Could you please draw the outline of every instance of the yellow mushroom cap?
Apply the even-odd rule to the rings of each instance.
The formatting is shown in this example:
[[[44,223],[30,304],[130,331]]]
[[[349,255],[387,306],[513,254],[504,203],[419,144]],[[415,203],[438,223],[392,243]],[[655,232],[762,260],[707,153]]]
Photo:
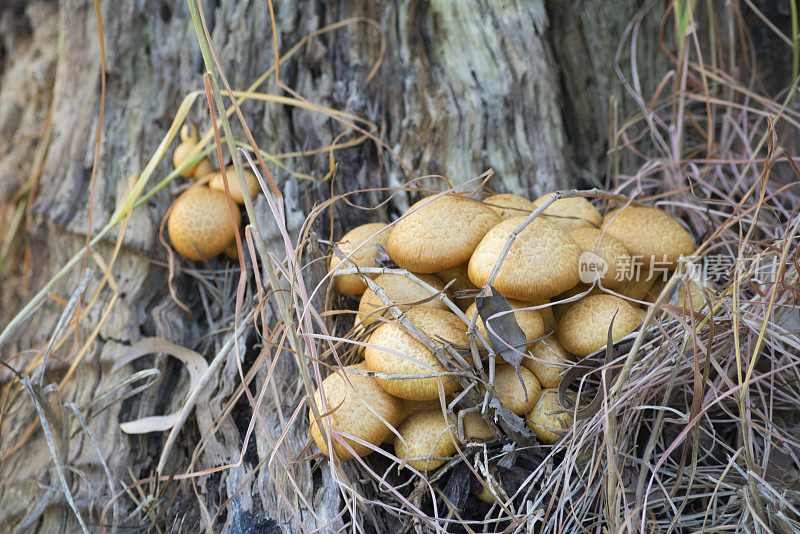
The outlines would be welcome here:
[[[512,309],[519,310],[514,312],[514,317],[526,337],[527,342],[531,342],[540,338],[545,334],[545,330],[544,321],[539,311],[523,309],[533,304],[509,298],[508,302]],[[476,325],[481,334],[489,341],[489,336],[482,319],[478,314]],[[476,305],[473,301],[465,313],[466,316],[471,319],[474,315],[478,313]],[[499,327],[495,322],[494,331],[501,337],[502,337]],[[500,315],[496,320],[503,318]],[[522,350],[522,346],[517,348]],[[490,323],[494,322],[490,319]]]
[[[561,431],[569,429],[573,423],[573,418],[571,413],[561,407],[558,401],[558,389],[544,389],[534,409],[528,413],[525,419],[526,424],[537,436],[544,443],[552,444],[556,442],[561,436],[554,431]]]
[[[610,212],[604,217],[602,229],[622,243],[633,257],[648,267],[654,262],[666,268],[675,268],[681,255],[690,255],[694,250],[694,244],[691,235],[674,219],[661,209],[650,207],[627,206]]]
[[[210,161],[208,157],[204,157],[204,158],[200,160],[196,166],[192,175],[196,179],[201,179],[205,177],[213,172],[213,168]]]
[[[607,292],[602,289],[597,285],[592,285],[579,284],[572,288],[562,293],[553,299],[556,303],[553,307],[555,320],[558,321],[566,310],[574,304],[577,300],[569,301],[567,300],[578,295],[585,294],[580,298],[584,298],[587,296],[601,294],[607,294]]]
[[[552,204],[542,213],[547,216],[549,221],[564,230],[568,232],[578,228],[596,227],[600,224],[602,217],[599,211],[586,198],[580,197],[573,197],[558,199]],[[539,207],[549,198],[549,194],[536,199],[534,202],[535,207]]]
[[[235,239],[223,250],[223,254],[228,258],[232,260],[238,260],[239,256],[238,255],[238,250],[236,244]],[[245,252],[246,248],[243,248],[243,252]],[[242,246],[244,247],[244,242]]]
[[[241,223],[241,216],[238,206],[233,205],[233,214],[236,222],[232,224],[230,209],[225,195],[204,186],[190,188],[179,196],[172,205],[168,223],[168,233],[174,247],[178,253],[191,260],[197,261],[214,257],[223,252],[235,237],[235,228]]]
[[[558,340],[567,351],[580,357],[584,357],[606,345],[609,325],[614,317],[612,339],[616,341],[633,331],[640,323],[638,315],[632,306],[620,298],[606,294],[586,296],[573,304],[564,312],[559,321],[557,331]]]
[[[536,218],[517,236],[500,268],[493,285],[499,291],[508,298],[531,301],[549,298],[573,287],[579,282],[578,267],[581,249],[567,233],[542,218]],[[525,220],[524,216],[503,221],[491,229],[485,236],[475,250],[469,262],[468,271],[471,281],[477,286],[485,285],[511,233]]]
[[[696,282],[690,279],[680,282],[677,295],[677,306],[697,312],[703,309],[706,305],[706,298],[702,287]]]
[[[239,177],[234,165],[226,168],[226,175],[231,198],[240,205],[244,205],[244,197]],[[243,171],[249,197],[253,199],[257,196],[259,189],[259,184],[254,174],[248,171],[244,170]],[[225,192],[223,176],[221,172],[214,173],[209,183],[209,188]]]
[[[656,271],[650,272],[649,268],[643,267],[639,273],[635,273],[632,279],[616,290],[619,294],[634,300],[640,300],[644,299],[648,292],[655,284],[659,278],[663,278],[664,274]]]
[[[564,349],[554,336],[536,342],[529,348],[528,353],[522,362],[523,366],[532,371],[543,388],[555,388],[560,384],[563,372],[574,362],[575,358]]]
[[[517,370],[510,365],[500,365],[496,367],[494,386],[502,405],[518,415],[523,415],[533,409],[541,393],[541,388],[539,382],[531,371],[524,367],[519,367],[520,375],[517,374]],[[522,376],[522,382],[519,381]]]
[[[407,278],[403,275],[386,273],[378,276],[375,280],[376,284],[384,289],[387,295],[401,310],[406,311],[413,306],[418,307],[442,309],[446,310],[447,306],[437,298],[432,298],[437,294],[429,292],[414,281]],[[386,306],[380,299],[375,292],[368,287],[361,297],[358,310],[358,321],[365,326],[377,320],[380,315],[388,316],[388,311]],[[417,276],[420,280],[433,287],[438,293],[444,289],[442,282],[435,276],[428,274],[418,274]],[[422,303],[426,299],[431,299]]]
[[[354,228],[344,235],[340,241],[336,244],[344,255],[360,268],[379,267],[374,261],[380,256],[376,244],[386,247],[389,236],[389,230],[377,233],[388,226],[383,223],[368,223]],[[360,296],[368,287],[355,273],[347,275],[334,277],[334,283],[337,290],[345,295]],[[349,264],[341,259],[333,252],[330,258],[329,271],[339,268],[347,269]],[[375,279],[379,274],[370,274],[369,277]]]
[[[525,198],[514,194],[504,193],[502,194],[496,194],[484,199],[484,203],[489,205],[495,210],[502,220],[523,216],[527,216],[530,212],[534,211],[536,207],[533,202]]]
[[[440,399],[435,399],[420,401],[405,399],[401,399],[403,408],[402,407],[403,419],[413,414],[424,411],[432,411],[437,410],[441,412],[441,408]],[[446,405],[448,400],[446,400],[444,405]]]
[[[367,370],[362,363],[339,370],[322,381],[322,387],[316,391],[313,401],[324,421],[320,421],[327,434],[327,427],[323,417],[329,412],[328,420],[332,430],[349,434],[376,446],[382,443],[400,421],[402,410],[402,401],[386,392],[370,377],[349,372],[356,369]],[[320,431],[319,425],[314,421],[313,411],[309,410],[310,430],[311,436],[324,454],[330,457],[327,440]],[[338,436],[350,446],[359,458],[371,453],[372,449],[348,437]],[[343,460],[355,458],[335,436],[330,437],[337,456]],[[322,402],[323,391],[327,402],[327,411]]]
[[[474,298],[474,294],[464,292],[477,292],[478,288],[473,284],[469,278],[467,270],[467,263],[464,263],[459,266],[441,271],[434,274],[446,285],[452,281],[452,283],[449,287],[451,294],[451,299],[462,311],[466,309]]]
[[[395,438],[394,448],[396,456],[401,460],[408,459],[407,464],[420,471],[433,471],[445,463],[444,459],[434,459],[452,456],[456,452],[455,435],[455,425],[452,416],[446,421],[440,410],[431,410],[416,413],[409,416],[398,428],[399,437]]]
[[[366,347],[364,352],[366,364],[370,370],[379,373],[406,375],[427,375],[446,372],[426,346],[419,342],[398,323],[384,323],[373,332],[369,339],[370,346]],[[445,310],[425,308],[412,308],[406,314],[409,320],[435,343],[441,338],[451,343],[463,346],[467,345],[466,325],[454,314]],[[450,377],[433,377],[397,379],[376,378],[379,384],[390,393],[400,398],[414,400],[427,400],[439,398],[438,382],[442,383],[445,394],[450,394],[460,387],[458,382]]]
[[[467,262],[478,243],[492,226],[499,222],[499,217],[492,208],[474,199],[452,195],[444,195],[434,199],[426,198],[415,203],[403,217],[396,222],[388,242],[387,250],[390,257],[401,267],[413,272],[432,273],[455,267]]]
[[[530,306],[545,306],[538,309],[537,310],[542,318],[544,323],[545,333],[554,332],[557,326],[557,325],[554,313],[554,306],[550,305],[550,299],[541,299],[539,300],[534,300],[527,304]]]
[[[467,412],[463,418],[463,426],[464,436],[467,442],[478,440],[483,441],[489,440],[494,437],[491,428],[481,414],[477,412]]]
[[[606,270],[604,274],[596,273],[603,287],[610,288],[616,288],[627,282],[631,271],[632,258],[623,244],[608,234],[603,235],[600,229],[594,228],[579,228],[569,232],[570,235],[582,249],[583,253],[598,256],[603,263]],[[594,280],[581,279],[585,283],[590,283]],[[591,255],[588,259],[592,259]]]
[[[180,132],[181,141],[174,151],[172,160],[175,168],[179,168],[198,143],[197,128],[193,125],[184,125]],[[194,174],[199,162],[182,172],[180,176],[187,178]]]

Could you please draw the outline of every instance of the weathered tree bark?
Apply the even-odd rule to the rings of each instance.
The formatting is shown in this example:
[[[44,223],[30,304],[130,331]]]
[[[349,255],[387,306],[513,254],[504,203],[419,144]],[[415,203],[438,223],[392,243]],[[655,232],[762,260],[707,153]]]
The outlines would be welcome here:
[[[424,2],[279,0],[275,3],[279,46],[284,51],[311,31],[350,17],[363,16],[378,20],[384,35],[363,21],[315,38],[281,69],[282,81],[312,102],[365,117],[378,125],[379,133],[417,175],[443,175],[459,185],[493,168],[492,188],[531,196],[604,177],[609,125],[608,96],[618,97],[620,118],[634,108],[617,81],[614,59],[622,32],[641,4],[633,0]],[[32,200],[0,281],[1,326],[85,243],[87,232],[98,232],[125,196],[131,175],[141,170],[163,136],[184,94],[202,88],[202,61],[185,0],[100,2],[104,29],[107,84],[100,159],[93,197],[90,193],[93,144],[100,103],[100,49],[93,3],[87,0],[8,2],[0,6],[0,126],[3,148],[0,158],[0,235],[5,235],[25,194]],[[192,289],[197,281],[189,270],[176,279],[179,295],[195,312],[187,315],[173,301],[166,288],[166,252],[158,240],[158,227],[177,190],[172,184],[132,214],[113,273],[119,297],[77,372],[62,390],[47,397],[70,438],[57,444],[76,503],[93,531],[111,494],[96,450],[64,403],[72,402],[81,410],[115,481],[151,476],[165,437],[160,433],[138,438],[120,433],[119,421],[177,409],[186,387],[178,366],[165,358],[156,361],[162,380],[136,401],[119,402],[100,412],[91,401],[123,380],[109,369],[128,346],[144,336],[156,336],[212,357],[220,347],[204,335],[229,324],[207,324],[203,306],[217,319],[231,315],[233,302],[203,304]],[[190,483],[171,486],[157,508],[136,516],[129,524],[204,525],[219,511],[218,523],[241,529],[275,526],[290,532],[336,516],[339,496],[325,472],[312,478],[310,466],[295,466],[292,476],[316,514],[297,501],[298,515],[288,514],[273,480],[281,465],[255,466],[270,453],[283,423],[302,398],[294,397],[261,410],[267,430],[258,425],[242,466],[196,479],[196,496]],[[64,498],[48,446],[29,397],[22,391],[0,413],[0,527],[35,527],[45,531],[73,531],[78,525]],[[265,1],[207,2],[204,10],[225,72],[234,88],[245,88],[273,63],[269,15]],[[293,232],[314,202],[355,189],[397,187],[411,178],[388,152],[369,143],[337,153],[338,170],[333,185],[299,180],[278,169],[272,169],[286,197]],[[243,107],[260,147],[274,154],[330,144],[342,129],[320,114],[277,105],[249,102]],[[241,380],[232,358],[212,390],[203,399],[168,465],[172,473],[188,467],[193,443],[210,427]],[[65,306],[52,297],[0,349],[0,358],[21,371],[44,349]],[[237,462],[248,416],[229,415],[196,460],[195,470]],[[83,341],[103,318],[105,304],[91,306],[75,337],[54,350],[43,382],[58,384]],[[647,41],[637,49],[643,81],[653,85],[666,64],[655,42],[662,6],[642,22]],[[411,199],[400,196],[376,212],[337,207],[333,234],[366,220],[380,220],[399,213]],[[321,179],[328,170],[327,154],[290,160],[290,167]],[[52,294],[67,301],[84,274],[77,266],[58,285]],[[9,428],[37,428],[21,450],[14,452]],[[387,51],[375,79],[364,84],[384,38]],[[208,125],[208,110],[202,97],[189,116],[196,123]],[[375,205],[386,196],[378,190],[351,199],[363,205]],[[109,261],[116,234],[95,249]],[[290,357],[284,356],[275,373],[296,373]],[[307,436],[297,430],[287,438],[299,451]],[[136,507],[126,496],[119,501],[122,518]],[[171,166],[165,157],[154,179],[166,176]],[[278,93],[271,78],[260,90]],[[105,288],[99,300],[107,304],[113,293]],[[11,373],[0,371],[4,388],[12,379]],[[86,292],[89,296],[100,281],[95,275]],[[253,391],[263,383],[265,370],[259,372]],[[218,283],[236,284],[233,275]],[[37,150],[45,155],[37,169]],[[87,267],[100,271],[90,257]]]

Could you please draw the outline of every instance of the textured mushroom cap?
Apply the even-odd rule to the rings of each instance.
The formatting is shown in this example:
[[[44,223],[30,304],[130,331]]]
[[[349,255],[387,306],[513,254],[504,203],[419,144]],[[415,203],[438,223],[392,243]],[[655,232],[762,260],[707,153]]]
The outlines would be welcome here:
[[[196,261],[212,258],[223,252],[235,237],[235,228],[242,222],[238,206],[232,206],[236,224],[232,224],[228,201],[225,195],[203,186],[189,188],[177,198],[171,208],[168,223],[168,234],[176,251],[188,259]]]
[[[658,276],[654,281],[652,285],[645,293],[643,297],[645,301],[650,303],[654,303],[657,299],[666,286],[669,281],[669,277],[665,278],[664,276]],[[667,297],[667,301],[669,301],[669,294]]]
[[[357,364],[340,370],[326,378],[315,394],[313,400],[321,415],[330,412],[329,419],[331,429],[349,434],[377,446],[391,433],[390,427],[398,426],[402,411],[402,401],[383,390],[373,378],[349,372],[354,369],[366,370],[365,364]],[[319,426],[314,420],[313,411],[309,410],[310,430],[311,436],[325,455],[330,457],[327,441],[320,431]],[[354,451],[359,458],[367,455],[373,450],[347,437],[340,436]],[[338,457],[343,460],[355,458],[335,437],[331,436],[334,449]],[[321,397],[323,390],[327,401],[327,412],[324,407]],[[325,422],[321,421],[326,430]]]
[[[545,334],[545,328],[543,319],[538,310],[529,310],[523,309],[533,304],[513,299],[507,300],[512,309],[519,310],[514,312],[514,317],[520,327],[525,335],[528,342],[531,342],[540,338]],[[489,336],[482,319],[478,314],[476,325],[481,334],[489,341]],[[476,304],[473,302],[464,314],[471,319],[474,315],[478,313]],[[495,324],[494,330],[499,333],[499,325]],[[496,318],[501,320],[501,317]],[[490,323],[494,322],[490,320]]]
[[[525,422],[543,443],[555,443],[561,437],[552,430],[566,430],[573,425],[572,415],[561,407],[558,401],[558,393],[557,389],[544,389],[534,409],[527,414],[525,418]]]
[[[559,294],[575,286],[579,282],[578,266],[581,249],[567,233],[542,218],[536,217],[517,237],[510,249],[494,281],[494,287],[508,298],[530,301],[545,299]],[[477,286],[485,285],[511,233],[526,217],[518,217],[503,221],[491,229],[480,242],[469,261],[468,271],[471,281]]]
[[[387,230],[372,236],[388,225],[382,223],[368,223],[354,228],[345,234],[336,244],[344,255],[348,256],[350,260],[360,268],[378,267],[375,261],[379,256],[379,252],[375,245],[379,244],[385,248],[389,237],[389,231]],[[347,275],[334,277],[335,288],[341,293],[353,296],[360,295],[367,289],[367,285],[356,274]],[[340,267],[344,269],[348,268],[348,262],[342,263],[341,259],[333,252],[329,260],[329,272]],[[370,278],[375,279],[379,274],[369,274]]]
[[[598,255],[607,267],[605,274],[596,273],[599,277],[602,286],[611,289],[618,287],[627,282],[630,275],[632,259],[624,245],[608,234],[603,235],[600,229],[594,228],[579,228],[568,232],[581,248],[583,252]],[[591,283],[591,280],[581,279],[585,283]]]
[[[437,410],[417,412],[411,415],[402,423],[398,429],[400,436],[395,438],[394,447],[396,456],[401,460],[408,459],[407,464],[420,471],[432,471],[444,464],[446,460],[433,459],[433,457],[450,457],[456,452],[455,435],[455,422],[452,418],[445,420],[441,412]]]
[[[508,364],[496,366],[494,386],[502,405],[518,415],[524,415],[534,407],[541,393],[541,388],[539,382],[531,371],[523,366],[519,368],[522,379],[522,384],[515,368]]]
[[[447,309],[446,305],[437,298],[421,303],[424,299],[431,299],[434,295],[415,282],[399,274],[382,274],[375,278],[376,283],[386,291],[388,297],[403,311],[407,311],[411,306],[424,308]],[[378,315],[388,316],[388,310],[375,292],[367,288],[360,299],[357,320],[365,326],[377,320]],[[429,274],[417,274],[418,279],[435,288],[438,292],[443,290],[444,286],[437,277]]]
[[[478,289],[469,278],[467,270],[467,262],[456,267],[448,269],[435,273],[438,278],[446,285],[452,281],[453,282],[449,287],[451,294],[451,299],[463,312],[474,299],[474,295]]]
[[[706,305],[706,298],[700,285],[693,280],[689,279],[682,282],[679,286],[677,296],[677,306],[697,312],[702,310]]]
[[[441,406],[439,398],[430,400],[420,401],[405,399],[401,399],[403,408],[402,407],[403,419],[415,413],[418,413],[424,411],[439,411],[441,414]]]
[[[634,275],[634,278],[615,291],[619,294],[634,300],[640,300],[644,299],[648,292],[655,284],[659,278],[663,278],[663,273],[654,271],[650,274],[650,269],[643,266],[640,273]]]
[[[514,194],[504,193],[502,194],[496,194],[484,199],[484,203],[490,205],[496,212],[502,220],[522,216],[527,216],[530,212],[534,211],[536,207],[533,202],[525,198]]]
[[[203,157],[197,164],[192,175],[196,179],[201,179],[205,177],[213,172],[213,168],[210,161],[208,157]]]
[[[173,160],[173,166],[177,169],[185,161],[187,157],[196,145],[196,141],[184,141],[178,145],[173,153],[172,162]],[[200,163],[199,161],[182,172],[180,176],[187,178],[192,176]]]
[[[538,300],[535,300],[528,303],[529,306],[545,306],[537,310],[542,318],[544,323],[545,333],[554,332],[557,327],[557,325],[554,313],[554,306],[550,305],[550,299],[542,299]]]
[[[691,235],[674,219],[661,209],[649,207],[628,206],[609,212],[603,219],[602,229],[622,243],[626,248],[631,256],[639,256],[638,260],[648,267],[655,261],[658,266],[672,268],[676,266],[681,255],[690,255],[694,250],[694,244]]]
[[[638,315],[632,306],[620,298],[606,294],[587,296],[576,302],[564,312],[559,321],[557,331],[558,340],[567,352],[583,357],[605,346],[607,341],[608,329],[612,319],[615,315],[612,333],[612,339],[616,341],[633,331],[640,323]]]
[[[467,442],[478,440],[484,441],[492,439],[494,436],[490,427],[481,414],[477,412],[467,412],[463,418],[463,426],[464,436]]]
[[[583,284],[581,283],[559,295],[553,299],[556,303],[553,307],[555,320],[559,321],[564,312],[572,306],[576,301],[568,301],[568,299],[577,295],[586,293],[581,299],[591,295],[604,294],[608,293],[596,285],[592,286]]]
[[[232,260],[238,260],[238,250],[236,244],[235,239],[223,250],[223,254],[228,258]],[[246,249],[243,249],[243,251],[246,255]]]
[[[531,371],[536,377],[542,388],[555,388],[560,384],[562,377],[562,373],[571,366],[575,359],[571,354],[569,354],[553,336],[536,342],[529,348],[528,353],[522,362],[522,365]]]
[[[548,220],[562,229],[568,232],[577,228],[596,227],[600,224],[602,217],[599,211],[586,198],[580,197],[574,197],[570,198],[564,198],[557,200],[546,209],[543,214],[548,216]],[[549,198],[549,194],[538,198],[534,203],[537,208]]]
[[[435,276],[441,280],[445,285],[453,281],[449,288],[453,291],[464,291],[477,290],[478,288],[473,284],[469,278],[467,270],[467,262],[456,267],[437,272]]]
[[[413,338],[401,325],[394,323],[384,323],[373,332],[369,339],[369,346],[364,350],[365,362],[370,370],[379,373],[407,375],[428,375],[447,371],[427,348],[427,347]],[[424,308],[412,308],[405,314],[410,321],[434,342],[441,338],[451,343],[463,346],[468,346],[466,326],[455,314],[444,310]],[[397,379],[376,378],[379,384],[390,393],[400,398],[414,400],[429,400],[439,398],[438,383],[442,383],[445,394],[450,394],[459,388],[458,382],[446,376],[440,377]],[[403,357],[390,351],[405,355]]]
[[[444,195],[433,200],[425,198],[412,205],[404,216],[396,222],[388,242],[387,250],[390,257],[399,266],[413,272],[433,273],[459,266],[467,262],[478,243],[490,228],[499,222],[499,217],[492,208],[477,200],[453,195]]]
[[[226,168],[226,175],[230,192],[231,198],[240,205],[244,204],[244,197],[239,178],[234,166],[230,166]],[[259,184],[254,174],[248,171],[244,170],[243,171],[249,197],[254,200],[259,190]],[[225,188],[222,173],[216,171],[213,175],[209,183],[210,188],[224,192]]]

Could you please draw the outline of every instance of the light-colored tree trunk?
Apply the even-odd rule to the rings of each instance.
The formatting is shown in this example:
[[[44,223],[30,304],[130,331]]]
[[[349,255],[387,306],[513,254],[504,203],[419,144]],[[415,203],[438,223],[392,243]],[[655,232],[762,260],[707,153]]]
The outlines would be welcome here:
[[[622,32],[640,5],[633,0],[531,1],[494,0],[462,1],[276,0],[278,43],[283,52],[311,31],[354,16],[377,20],[383,32],[361,21],[313,39],[280,69],[283,81],[310,101],[370,119],[391,149],[418,175],[443,175],[459,185],[493,168],[492,189],[534,196],[579,182],[604,180],[609,124],[608,98],[614,94],[624,117],[633,107],[617,80],[614,58]],[[0,228],[6,236],[20,206],[31,200],[0,281],[1,326],[84,245],[87,231],[98,232],[125,196],[131,175],[140,171],[158,145],[185,93],[202,89],[202,60],[185,0],[101,2],[105,44],[107,87],[99,165],[93,195],[90,186],[94,141],[100,103],[100,49],[93,2],[86,0],[13,2],[0,6],[1,61],[0,84]],[[64,403],[73,402],[82,412],[115,481],[151,476],[165,439],[162,433],[139,437],[121,434],[118,422],[178,408],[186,385],[174,361],[158,358],[161,380],[138,400],[113,404],[102,412],[93,400],[119,383],[130,371],[111,374],[111,366],[132,342],[153,335],[212,357],[220,347],[204,337],[212,328],[229,328],[228,324],[208,325],[191,271],[180,272],[175,281],[179,296],[193,307],[190,315],[179,309],[167,290],[166,252],[158,240],[158,228],[176,190],[172,184],[132,214],[112,273],[119,295],[107,318],[103,314],[113,292],[106,288],[81,323],[78,333],[52,352],[43,384],[58,384],[94,326],[103,323],[81,366],[63,389],[45,396],[68,439],[55,442],[80,513],[94,531],[110,492],[96,450]],[[293,467],[294,482],[317,513],[313,517],[302,502],[291,502],[300,515],[290,515],[273,482],[280,465],[260,466],[256,476],[248,479],[259,460],[269,456],[282,425],[278,409],[288,418],[302,397],[296,396],[261,410],[268,431],[258,426],[242,467],[196,479],[197,496],[189,483],[170,486],[156,509],[129,522],[188,527],[208,524],[199,502],[213,515],[231,498],[217,524],[277,526],[288,531],[337,515],[340,496],[325,473],[313,479],[309,465]],[[31,398],[21,390],[0,408],[0,528],[27,526],[49,532],[74,530],[78,525],[66,502]],[[387,195],[378,188],[399,186],[411,178],[388,151],[367,143],[337,152],[338,169],[333,184],[299,180],[276,168],[272,170],[286,197],[293,232],[314,202],[355,189],[376,189],[351,199],[363,205],[375,205]],[[265,1],[207,1],[204,9],[224,70],[234,88],[245,88],[273,63],[271,26]],[[330,144],[342,129],[320,114],[272,104],[247,102],[243,108],[261,148],[275,154]],[[44,349],[71,293],[84,276],[80,265],[69,272],[36,313],[0,349],[0,358],[24,371]],[[241,380],[232,358],[201,402],[169,462],[170,471],[186,470],[194,444],[213,423]],[[195,470],[238,461],[249,410],[240,402],[242,416],[228,416],[196,460]],[[333,234],[364,221],[396,216],[411,199],[400,196],[377,211],[352,210],[337,204]],[[661,8],[640,33],[649,39],[638,50],[642,79],[651,84],[664,63],[655,41]],[[286,160],[291,168],[320,179],[328,172],[327,154]],[[189,116],[194,123],[208,125],[208,108],[202,96]],[[233,302],[209,303],[208,313],[216,319],[230,315]],[[384,40],[387,50],[375,78],[365,83]],[[95,249],[108,262],[117,233]],[[286,439],[299,451],[307,436],[296,430]],[[30,424],[36,429],[18,452],[12,449]],[[153,179],[164,177],[172,168],[165,157]],[[125,496],[119,502],[122,517],[136,506]],[[275,373],[297,372],[285,356]],[[0,370],[0,385],[7,387],[13,375]],[[259,90],[279,93],[271,79]],[[96,274],[87,288],[90,295],[101,279]],[[283,477],[287,495],[298,491]],[[256,392],[265,378],[261,371],[255,381]],[[91,257],[87,268],[101,271]]]

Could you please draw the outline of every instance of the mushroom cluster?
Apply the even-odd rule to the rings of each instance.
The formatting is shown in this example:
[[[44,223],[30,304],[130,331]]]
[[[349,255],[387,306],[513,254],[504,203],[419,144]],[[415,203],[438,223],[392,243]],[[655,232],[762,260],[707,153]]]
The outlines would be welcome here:
[[[245,195],[234,166],[226,167],[224,177],[222,172],[214,172],[209,157],[203,157],[184,169],[180,176],[197,179],[199,183],[193,185],[179,196],[173,203],[170,209],[167,228],[170,239],[176,251],[183,256],[194,261],[204,261],[223,253],[231,259],[236,259],[238,255],[235,245],[235,230],[241,223],[242,216],[240,208],[245,202]],[[181,141],[173,153],[173,164],[176,170],[183,166],[198,144],[198,135],[195,127],[185,125],[180,133]],[[258,192],[258,182],[252,173],[243,171],[248,195],[253,200]],[[226,194],[225,177],[229,186]],[[233,203],[228,203],[228,193]]]
[[[480,354],[498,353],[492,391],[503,407],[522,417],[542,443],[554,443],[573,425],[572,414],[559,405],[557,390],[565,371],[576,361],[606,346],[609,328],[614,342],[636,330],[643,320],[642,309],[657,277],[651,276],[653,262],[660,261],[669,269],[695,249],[692,238],[682,225],[658,208],[629,205],[603,215],[584,197],[558,199],[527,225],[522,224],[548,197],[533,201],[511,194],[494,195],[482,201],[453,194],[442,194],[417,201],[395,224],[371,223],[352,229],[334,244],[328,265],[334,288],[344,295],[359,299],[355,330],[364,334],[363,362],[340,370],[323,381],[314,398],[315,409],[310,410],[311,435],[323,453],[330,456],[330,442],[341,460],[367,454],[389,443],[402,463],[424,472],[441,466],[460,444],[497,438],[489,423],[472,406],[453,414],[444,409],[464,382],[455,379],[459,368],[455,352],[471,350],[470,325],[475,324],[475,342]],[[503,323],[511,313],[526,341],[516,348],[522,365],[507,364],[499,353],[510,347],[487,347],[502,340]],[[512,310],[482,319],[474,296],[487,284],[506,298]],[[580,273],[586,253],[603,266],[589,282]],[[617,275],[635,259],[642,262],[637,276]],[[403,313],[398,319],[388,311],[394,306]],[[485,384],[475,384],[483,393]]]

